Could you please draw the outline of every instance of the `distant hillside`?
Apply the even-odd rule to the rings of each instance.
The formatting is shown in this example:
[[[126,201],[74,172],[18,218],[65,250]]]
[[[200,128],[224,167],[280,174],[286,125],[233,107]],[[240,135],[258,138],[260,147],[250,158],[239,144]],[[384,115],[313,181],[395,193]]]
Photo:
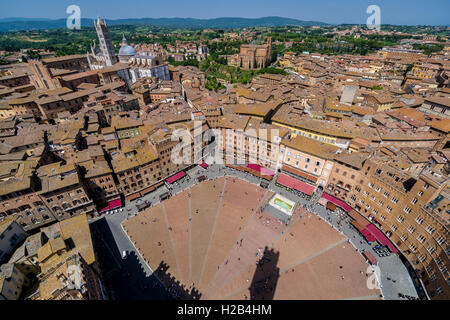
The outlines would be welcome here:
[[[306,21],[288,18],[278,17],[246,18],[241,18],[225,17],[223,18],[205,19],[183,18],[151,18],[129,19],[107,20],[108,25],[121,25],[125,24],[132,25],[150,25],[163,27],[200,29],[207,28],[221,29],[238,28],[255,27],[259,26],[270,27],[291,25],[298,26],[327,25],[326,23],[313,21]],[[66,19],[49,20],[43,19],[17,18],[8,18],[4,19],[0,19],[0,32],[30,30],[66,28]],[[94,19],[82,19],[81,23],[83,27],[92,27]]]
[[[50,21],[53,19],[43,18],[32,18],[14,17],[11,17],[7,18],[0,18],[0,22],[4,22],[19,21]]]

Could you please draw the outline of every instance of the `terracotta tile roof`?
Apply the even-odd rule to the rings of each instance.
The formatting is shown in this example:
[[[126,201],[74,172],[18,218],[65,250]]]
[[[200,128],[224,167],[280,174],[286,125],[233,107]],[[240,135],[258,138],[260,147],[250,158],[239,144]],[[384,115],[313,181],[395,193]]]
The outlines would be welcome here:
[[[287,147],[300,151],[325,159],[331,159],[336,152],[340,148],[324,143],[320,142],[316,140],[307,138],[298,134],[295,138],[287,139],[282,139],[281,144]]]

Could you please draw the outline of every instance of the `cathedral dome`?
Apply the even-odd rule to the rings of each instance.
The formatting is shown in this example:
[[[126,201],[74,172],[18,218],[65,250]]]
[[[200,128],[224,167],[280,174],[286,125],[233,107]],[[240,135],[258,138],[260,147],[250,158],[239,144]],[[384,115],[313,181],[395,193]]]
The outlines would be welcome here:
[[[122,40],[122,44],[119,51],[119,56],[133,56],[137,54],[134,48],[128,45],[127,42],[126,38],[124,37]]]
[[[119,56],[124,55],[135,55],[137,54],[134,48],[128,45],[126,46],[121,46],[120,50],[119,51]]]

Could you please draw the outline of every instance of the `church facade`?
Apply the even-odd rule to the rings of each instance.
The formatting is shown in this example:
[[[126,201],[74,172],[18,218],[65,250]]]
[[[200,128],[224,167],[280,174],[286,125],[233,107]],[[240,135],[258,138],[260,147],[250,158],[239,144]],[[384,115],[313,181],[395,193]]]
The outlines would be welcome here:
[[[269,36],[266,44],[261,45],[257,45],[251,44],[241,45],[239,54],[236,54],[227,56],[227,60],[228,64],[233,66],[238,67],[245,69],[257,69],[266,67],[267,63],[270,61],[271,55],[272,40]]]
[[[99,46],[94,42],[91,48],[91,52],[87,54],[87,59],[91,70],[97,70],[112,67],[116,67],[121,66],[120,70],[117,74],[126,82],[128,87],[140,78],[147,77],[156,77],[161,80],[170,80],[170,76],[168,64],[163,62],[162,57],[145,52],[138,53],[132,46],[128,45],[126,38],[123,37],[120,49],[116,56],[113,45],[109,33],[106,22],[99,18],[94,23],[95,28],[99,39]]]

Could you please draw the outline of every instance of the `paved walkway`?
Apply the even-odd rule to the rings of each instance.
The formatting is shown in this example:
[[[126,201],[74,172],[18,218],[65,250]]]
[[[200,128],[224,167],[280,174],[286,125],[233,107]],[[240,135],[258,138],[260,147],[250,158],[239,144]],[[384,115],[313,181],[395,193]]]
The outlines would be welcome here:
[[[180,278],[182,278],[182,274],[180,271],[180,264],[179,264],[177,251],[175,246],[172,234],[172,229],[169,227],[168,231],[170,240],[171,247],[174,253],[176,265],[177,273],[178,274]],[[162,203],[162,206],[164,214],[165,222],[167,226],[170,226],[169,221],[167,215],[167,211],[163,201]]]
[[[220,194],[219,201],[216,212],[213,226],[209,241],[208,240],[208,245],[205,256],[203,262],[200,274],[199,283],[201,283],[208,255],[211,245],[212,240],[214,236],[215,229],[220,210],[222,209],[222,202],[225,189],[227,184],[227,180],[225,180],[222,190]]]

